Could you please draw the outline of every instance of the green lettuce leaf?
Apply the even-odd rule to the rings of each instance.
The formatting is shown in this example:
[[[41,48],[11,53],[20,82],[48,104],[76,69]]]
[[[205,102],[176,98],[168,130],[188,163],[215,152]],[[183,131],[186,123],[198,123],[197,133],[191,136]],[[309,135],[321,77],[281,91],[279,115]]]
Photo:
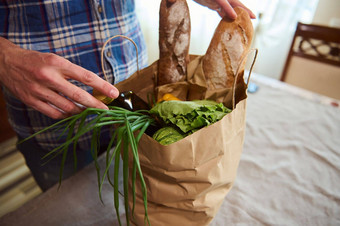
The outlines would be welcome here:
[[[222,103],[218,103],[214,101],[208,100],[198,100],[194,101],[166,101],[159,103],[153,107],[149,112],[156,115],[163,120],[166,125],[172,125],[177,127],[184,133],[189,134],[194,132],[201,128],[209,125],[216,122],[221,119],[227,114],[232,111],[225,107]]]

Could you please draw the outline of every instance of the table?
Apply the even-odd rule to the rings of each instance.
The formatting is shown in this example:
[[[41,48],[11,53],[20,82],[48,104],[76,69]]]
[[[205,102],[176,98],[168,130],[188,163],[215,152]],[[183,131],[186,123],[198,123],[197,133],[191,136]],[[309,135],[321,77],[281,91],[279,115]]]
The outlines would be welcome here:
[[[217,215],[211,224],[212,226],[233,225],[239,224],[244,225],[340,225],[340,110],[339,105],[340,101],[321,96],[283,83],[263,76],[254,74],[251,81],[259,87],[256,92],[248,94],[246,131],[244,147],[235,184],[225,199]],[[4,216],[0,220],[0,225],[36,225],[117,225],[113,204],[113,193],[110,185],[106,182],[102,191],[104,206],[98,198],[97,180],[94,166],[90,165],[72,177],[64,181],[58,192],[57,185],[17,210]],[[124,212],[122,205],[120,212]],[[102,165],[105,159],[101,158]]]

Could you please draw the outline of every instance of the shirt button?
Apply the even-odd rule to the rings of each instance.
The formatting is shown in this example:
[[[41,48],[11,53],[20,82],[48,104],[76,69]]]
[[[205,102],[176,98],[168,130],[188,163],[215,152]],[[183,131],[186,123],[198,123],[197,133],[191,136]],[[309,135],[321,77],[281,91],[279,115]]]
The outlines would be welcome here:
[[[97,9],[99,13],[102,13],[103,12],[102,8],[103,7],[99,5]]]
[[[106,55],[108,56],[106,57],[111,57],[112,55],[111,51],[107,51]]]

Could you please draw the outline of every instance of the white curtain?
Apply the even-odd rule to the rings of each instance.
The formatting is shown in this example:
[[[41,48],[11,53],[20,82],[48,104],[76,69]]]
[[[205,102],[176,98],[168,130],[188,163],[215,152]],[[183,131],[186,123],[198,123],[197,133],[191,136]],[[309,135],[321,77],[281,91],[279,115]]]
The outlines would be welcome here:
[[[257,15],[257,19],[253,20],[255,31],[253,46],[259,49],[259,54],[255,65],[254,72],[279,79],[287,55],[295,28],[298,21],[308,23],[312,21],[318,0],[243,0],[242,2]],[[217,13],[207,8],[202,6],[191,0],[187,0],[190,10],[192,31],[191,34],[190,53],[200,55],[205,53],[215,29],[220,19]],[[149,64],[158,59],[158,32],[159,8],[160,0],[135,0],[137,13],[139,17],[148,48],[149,56]]]
[[[318,1],[318,0],[257,0],[257,6],[255,9],[258,16],[254,39],[253,46],[259,49],[259,53],[257,61],[255,65],[254,71],[258,73],[278,79],[280,78],[296,27],[297,22],[311,23]]]

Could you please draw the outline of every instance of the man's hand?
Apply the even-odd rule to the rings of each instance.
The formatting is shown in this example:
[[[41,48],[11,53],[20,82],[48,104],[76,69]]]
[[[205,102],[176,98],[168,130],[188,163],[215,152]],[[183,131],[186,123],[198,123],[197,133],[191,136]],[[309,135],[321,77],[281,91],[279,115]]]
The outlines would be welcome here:
[[[193,0],[200,4],[208,7],[213,10],[216,10],[219,14],[222,17],[227,16],[232,19],[236,19],[237,15],[234,10],[233,8],[235,7],[239,7],[243,8],[247,10],[249,15],[251,19],[255,19],[256,17],[250,9],[249,9],[243,4],[238,0]]]
[[[0,82],[25,104],[50,117],[56,119],[64,118],[70,115],[78,113],[85,109],[74,103],[78,103],[86,107],[90,107],[107,109],[107,106],[95,98],[87,92],[69,82],[67,79],[73,79],[79,81],[96,89],[106,95],[112,98],[116,98],[120,92],[114,86],[100,78],[95,74],[81,67],[76,65],[57,55],[50,53],[41,53],[36,51],[26,50],[17,46],[5,39],[0,38]]]

